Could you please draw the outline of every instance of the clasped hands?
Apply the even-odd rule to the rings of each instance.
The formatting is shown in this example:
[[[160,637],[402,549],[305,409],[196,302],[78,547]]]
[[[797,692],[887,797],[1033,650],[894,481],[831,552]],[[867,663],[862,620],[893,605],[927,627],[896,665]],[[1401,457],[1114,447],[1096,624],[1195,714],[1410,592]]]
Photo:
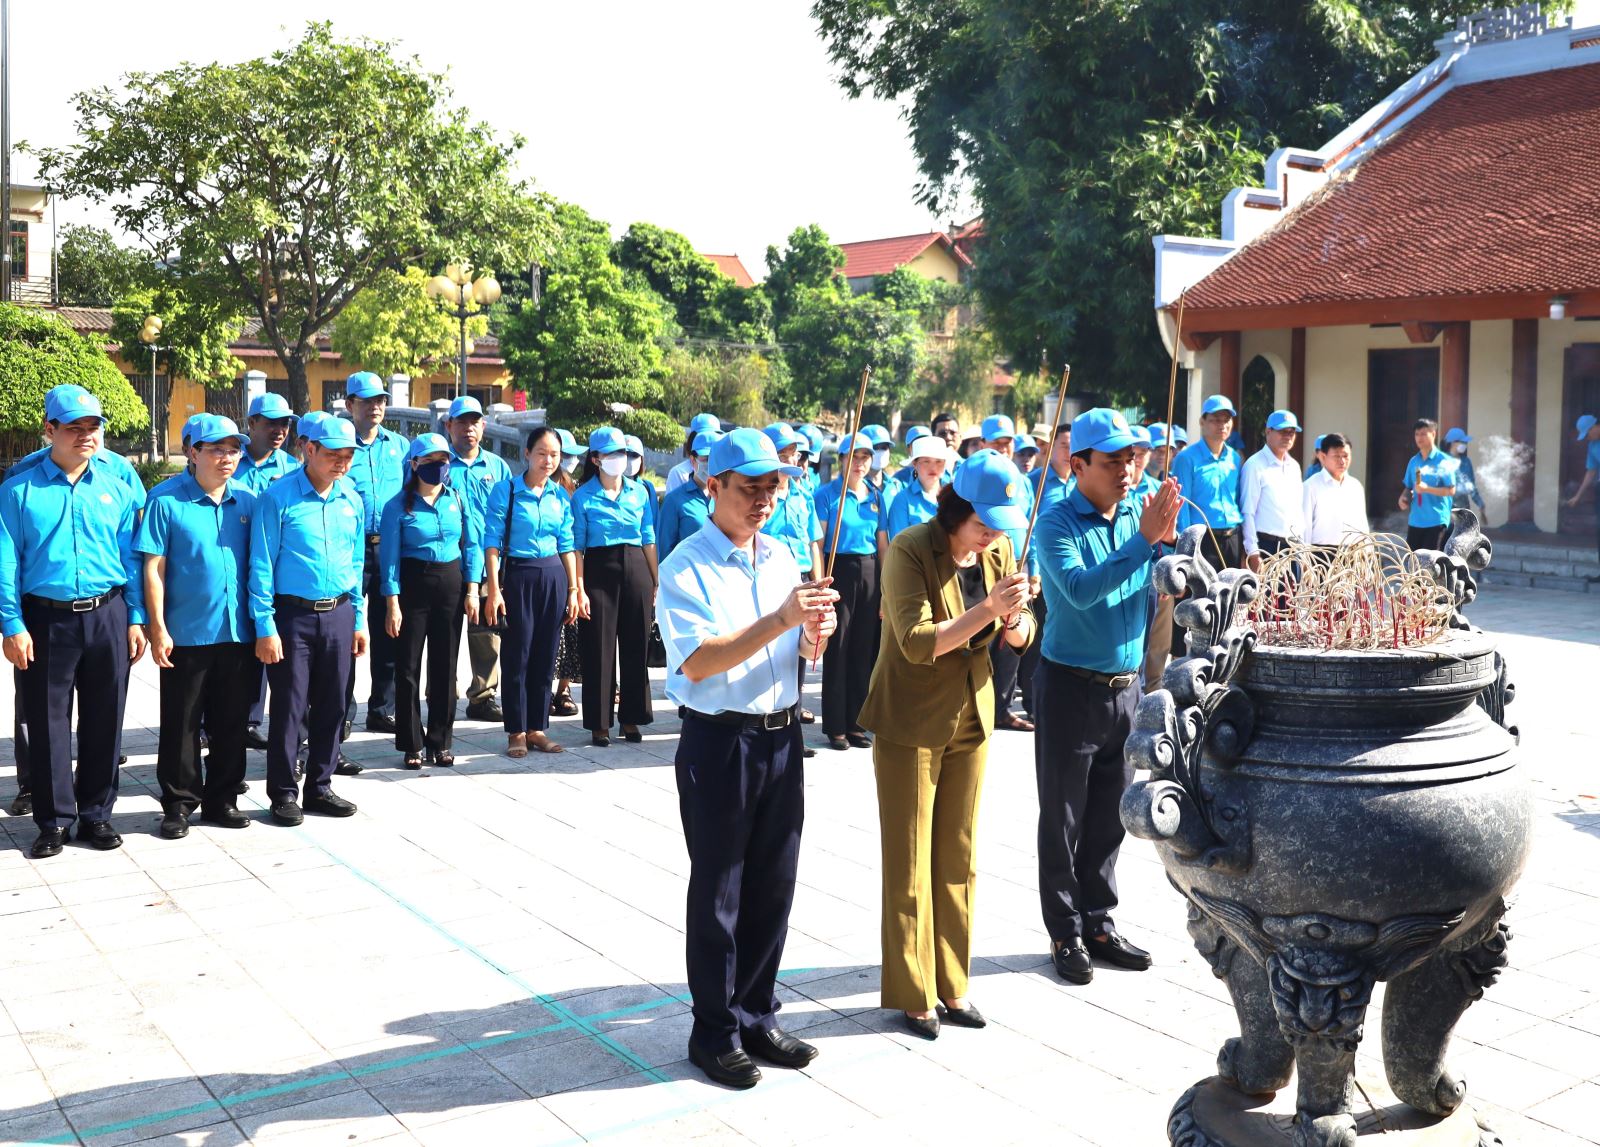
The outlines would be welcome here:
[[[839,593],[830,588],[834,579],[828,577],[814,581],[803,582],[792,589],[778,611],[779,619],[786,629],[801,626],[805,642],[817,647],[836,631],[837,619],[834,605],[839,599]]]

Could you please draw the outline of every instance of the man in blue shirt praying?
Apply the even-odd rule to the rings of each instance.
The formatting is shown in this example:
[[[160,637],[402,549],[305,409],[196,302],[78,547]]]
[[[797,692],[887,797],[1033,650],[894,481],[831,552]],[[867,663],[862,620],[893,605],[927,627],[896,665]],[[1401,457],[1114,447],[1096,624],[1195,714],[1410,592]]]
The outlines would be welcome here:
[[[1458,474],[1458,463],[1436,447],[1438,423],[1428,418],[1418,418],[1414,424],[1413,433],[1418,452],[1410,458],[1405,474],[1405,488],[1399,498],[1400,509],[1408,511],[1407,543],[1412,550],[1426,549],[1441,550],[1450,525],[1450,517]]]

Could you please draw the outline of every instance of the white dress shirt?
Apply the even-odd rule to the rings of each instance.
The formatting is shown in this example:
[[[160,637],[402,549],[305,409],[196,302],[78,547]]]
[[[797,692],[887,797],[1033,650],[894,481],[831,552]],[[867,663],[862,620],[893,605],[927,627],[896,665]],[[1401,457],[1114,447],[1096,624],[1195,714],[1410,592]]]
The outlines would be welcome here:
[[[1314,545],[1337,545],[1342,543],[1350,533],[1365,533],[1369,530],[1365,493],[1361,483],[1348,472],[1342,481],[1337,481],[1323,469],[1303,482],[1302,506],[1306,529],[1305,540]]]
[[[670,493],[679,486],[691,480],[693,476],[693,456],[685,459],[670,469],[665,480],[664,494]]]
[[[1247,555],[1259,552],[1258,533],[1266,533],[1285,538],[1301,538],[1304,532],[1302,509],[1302,473],[1299,463],[1287,452],[1281,460],[1268,447],[1264,447],[1246,461],[1241,471],[1240,494],[1244,550]]]

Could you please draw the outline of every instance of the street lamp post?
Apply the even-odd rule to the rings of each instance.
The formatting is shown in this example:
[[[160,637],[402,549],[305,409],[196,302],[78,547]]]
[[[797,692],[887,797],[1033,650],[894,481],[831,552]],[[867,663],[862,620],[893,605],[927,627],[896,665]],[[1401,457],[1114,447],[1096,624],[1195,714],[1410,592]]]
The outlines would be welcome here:
[[[501,298],[501,286],[491,273],[485,273],[475,280],[471,277],[474,267],[469,262],[452,262],[445,269],[444,273],[429,280],[426,289],[428,294],[440,304],[444,311],[457,319],[459,326],[459,351],[457,397],[464,394],[467,388],[467,369],[468,341],[466,329],[467,319],[476,312],[467,305],[474,302],[478,308],[487,308]]]
[[[149,314],[143,321],[138,336],[140,341],[149,349],[151,357],[151,384],[149,408],[150,422],[149,454],[152,462],[157,459],[158,444],[157,353],[170,348],[157,345],[163,326],[163,320],[155,314]]]

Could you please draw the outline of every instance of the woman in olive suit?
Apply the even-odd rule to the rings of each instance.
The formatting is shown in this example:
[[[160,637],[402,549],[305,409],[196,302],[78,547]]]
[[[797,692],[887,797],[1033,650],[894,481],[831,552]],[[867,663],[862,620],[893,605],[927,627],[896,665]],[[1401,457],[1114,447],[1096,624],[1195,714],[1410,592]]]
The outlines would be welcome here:
[[[988,642],[1004,627],[1007,642],[1020,650],[1033,640],[1030,579],[1018,571],[1005,530],[1027,529],[1027,517],[1013,501],[1019,474],[1009,461],[991,453],[968,459],[941,493],[935,518],[899,533],[889,549],[881,578],[883,625],[881,646],[860,723],[876,733],[873,750],[879,800],[883,870],[881,1006],[901,1011],[912,1033],[936,1039],[941,1022],[968,1027],[984,1027],[983,1015],[965,999],[969,975],[976,816],[994,710]]]

